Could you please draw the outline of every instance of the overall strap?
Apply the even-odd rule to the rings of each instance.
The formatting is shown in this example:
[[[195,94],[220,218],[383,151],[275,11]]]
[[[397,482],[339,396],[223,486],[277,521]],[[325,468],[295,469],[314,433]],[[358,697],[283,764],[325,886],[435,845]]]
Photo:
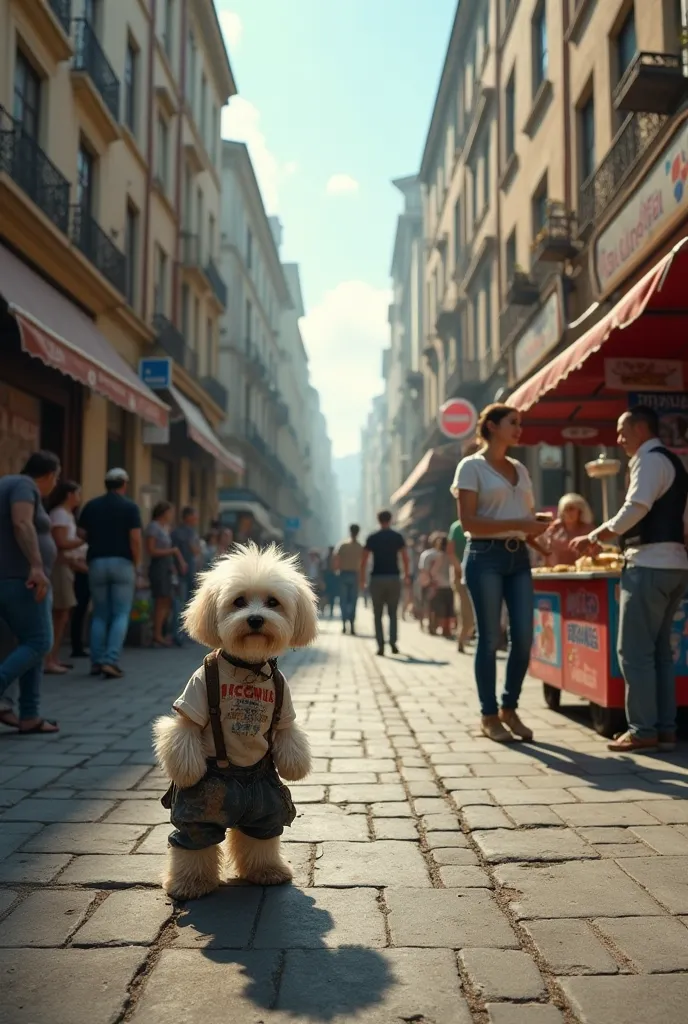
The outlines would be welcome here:
[[[210,719],[210,723],[214,741],[217,766],[221,768],[229,767],[222,727],[220,712],[220,687],[218,662],[219,652],[215,651],[206,656],[204,660],[205,677]]]
[[[277,666],[276,662],[271,663],[273,681],[275,690],[275,702],[271,727],[271,735],[278,728],[283,704],[286,680],[282,672]]]

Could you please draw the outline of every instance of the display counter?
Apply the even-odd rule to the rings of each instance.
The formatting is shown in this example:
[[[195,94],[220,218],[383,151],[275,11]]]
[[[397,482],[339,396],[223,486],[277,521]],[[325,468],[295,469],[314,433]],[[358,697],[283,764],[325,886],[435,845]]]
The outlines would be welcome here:
[[[624,684],[616,652],[620,573],[607,571],[540,572],[534,574],[534,639],[529,673],[543,682],[545,700],[550,709],[559,709],[562,690],[589,700],[594,728],[602,735],[609,737],[625,728],[624,705]],[[672,651],[677,672],[677,703],[688,706],[688,595],[675,616],[671,639]]]

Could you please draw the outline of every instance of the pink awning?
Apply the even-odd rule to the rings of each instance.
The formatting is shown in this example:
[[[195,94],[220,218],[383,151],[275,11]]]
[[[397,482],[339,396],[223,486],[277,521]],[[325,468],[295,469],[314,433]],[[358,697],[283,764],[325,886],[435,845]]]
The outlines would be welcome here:
[[[22,348],[25,352],[148,422],[160,427],[167,426],[169,409],[139,378],[134,370],[113,347],[86,314],[5,248],[0,245],[0,291],[18,325]]]
[[[183,416],[186,423],[188,437],[214,457],[220,465],[241,476],[245,468],[243,459],[239,456],[226,449],[199,408],[175,386],[171,384],[169,391]]]

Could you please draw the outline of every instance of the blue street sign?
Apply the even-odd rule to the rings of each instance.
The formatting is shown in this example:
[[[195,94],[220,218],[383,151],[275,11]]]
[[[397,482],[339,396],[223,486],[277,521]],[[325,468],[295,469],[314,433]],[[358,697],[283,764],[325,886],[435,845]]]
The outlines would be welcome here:
[[[300,527],[300,518],[296,517],[290,518],[285,518],[285,529],[292,531],[297,531]]]
[[[154,357],[141,359],[139,363],[139,375],[143,382],[149,387],[154,390],[168,388],[172,382],[172,360],[169,358],[162,358]]]

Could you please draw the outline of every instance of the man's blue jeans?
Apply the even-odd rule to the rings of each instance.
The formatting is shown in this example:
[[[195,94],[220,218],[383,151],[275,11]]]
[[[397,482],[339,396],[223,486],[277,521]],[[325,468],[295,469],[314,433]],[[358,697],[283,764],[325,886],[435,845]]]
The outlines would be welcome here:
[[[342,571],[339,575],[339,583],[340,587],[339,594],[340,607],[343,623],[349,622],[353,628],[354,624],[358,594],[358,590],[359,574],[354,571]]]
[[[112,557],[94,559],[89,566],[89,580],[92,600],[91,647],[91,659],[94,665],[118,665],[128,628],[134,593],[135,573],[133,563],[125,558]]]
[[[673,619],[688,588],[688,572],[681,569],[655,569],[644,567],[633,567],[622,570],[619,609],[619,629],[617,642],[619,662],[626,685],[626,714],[630,732],[639,739],[656,739],[658,732],[673,733],[676,727],[675,667],[672,654],[671,637]]]
[[[0,580],[0,615],[18,642],[15,648],[0,665],[0,698],[15,679],[19,679],[19,717],[25,721],[39,716],[40,702],[40,690],[43,657],[50,651],[53,641],[52,610],[52,592],[41,602],[36,602],[33,590],[28,589],[24,580],[18,579]]]
[[[475,539],[470,541],[465,557],[464,578],[474,607],[478,637],[475,661],[475,675],[482,716],[496,715],[498,711],[496,692],[496,656],[501,643],[501,610],[504,601],[508,612],[510,645],[501,705],[505,709],[517,708],[523,682],[529,665],[533,635],[533,587],[530,563],[526,544],[520,541],[513,552],[501,541]]]

